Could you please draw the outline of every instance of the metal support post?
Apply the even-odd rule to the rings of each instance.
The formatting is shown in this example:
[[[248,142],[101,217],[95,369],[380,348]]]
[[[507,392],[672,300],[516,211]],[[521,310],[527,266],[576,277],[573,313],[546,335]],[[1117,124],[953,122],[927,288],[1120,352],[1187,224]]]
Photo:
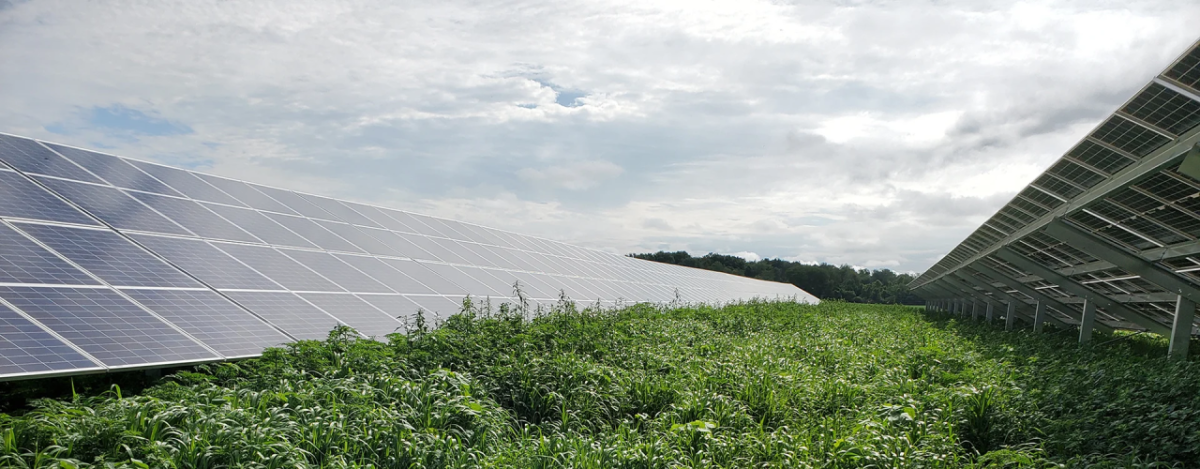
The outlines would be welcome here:
[[[1055,271],[1034,262],[1005,246],[996,252],[996,257],[1004,260],[1019,268],[1029,272],[1057,285],[1061,289],[1071,294],[1092,302],[1095,306],[1104,308],[1107,312],[1115,314],[1139,325],[1152,332],[1164,335],[1169,334],[1169,329],[1164,325],[1131,308],[1109,298]]]
[[[1096,308],[1095,303],[1091,300],[1085,299],[1083,306],[1080,328],[1079,343],[1086,343],[1091,340],[1092,332],[1095,321],[1096,313]]]
[[[1188,299],[1181,295],[1177,298],[1175,315],[1173,321],[1172,329],[1169,346],[1168,355],[1171,359],[1183,360],[1187,357],[1192,328],[1196,310],[1196,304],[1193,300]]]
[[[1046,309],[1047,307],[1045,301],[1038,301],[1036,307],[1035,311],[1033,328],[1035,333],[1042,333],[1044,322],[1047,314]]]
[[[1073,312],[1075,307],[1065,304],[1058,300],[1048,296],[1014,279],[984,265],[972,265],[978,271],[994,278],[1005,280],[1007,285],[1036,300],[1065,313],[1069,312]],[[1043,318],[1064,327],[1073,326],[1058,319],[1051,316],[1047,315]],[[1105,331],[1113,331],[1112,327],[1101,322],[1096,324],[1095,327]]]
[[[1045,233],[1093,255],[1110,262],[1123,269],[1139,276],[1144,280],[1194,301],[1200,300],[1200,288],[1174,273],[1156,266],[1153,262],[1115,246],[1110,242],[1061,219],[1057,219],[1046,225]]]
[[[973,321],[977,321],[979,316],[979,303],[976,299],[972,299],[971,306],[971,318]]]
[[[1007,305],[1007,309],[1005,315],[1005,331],[1011,331],[1014,325],[1015,318],[1016,314],[1016,304],[1010,301]]]
[[[993,305],[991,301],[987,301],[986,304],[986,308],[985,317],[987,322],[990,323],[993,321]]]

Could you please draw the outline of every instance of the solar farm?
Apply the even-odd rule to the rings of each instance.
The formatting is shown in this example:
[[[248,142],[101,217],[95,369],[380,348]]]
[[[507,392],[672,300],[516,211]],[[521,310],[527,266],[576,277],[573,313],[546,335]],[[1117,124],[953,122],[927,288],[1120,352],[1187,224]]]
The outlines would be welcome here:
[[[242,181],[12,134],[0,134],[0,468],[231,468],[393,468],[564,467],[592,468],[895,467],[929,468],[1200,467],[1200,375],[1196,302],[1200,300],[1200,47],[1197,41],[1005,205],[909,286],[927,302],[912,306],[823,301],[795,285],[659,263],[469,223]]]

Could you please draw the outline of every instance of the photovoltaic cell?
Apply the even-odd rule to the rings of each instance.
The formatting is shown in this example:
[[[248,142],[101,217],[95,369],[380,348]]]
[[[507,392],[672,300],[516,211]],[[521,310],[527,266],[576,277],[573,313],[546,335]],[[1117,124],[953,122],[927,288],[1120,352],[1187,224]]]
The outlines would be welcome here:
[[[407,321],[411,322],[419,306],[408,298],[400,295],[363,295],[360,298],[380,310],[389,317],[396,318],[401,322]]]
[[[279,224],[262,213],[255,210],[212,204],[201,204],[209,209],[260,239],[267,244],[307,248],[317,248],[317,246]]]
[[[202,285],[114,232],[108,231],[22,223],[16,226],[69,259],[112,285],[121,286],[165,287],[201,287]]]
[[[360,228],[347,224],[320,220],[316,220],[317,224],[335,234],[339,237],[357,246],[356,251],[363,251],[374,254],[381,255],[389,255],[394,256],[399,255],[397,250],[392,249],[388,245],[368,234],[363,230],[382,231],[369,228]]]
[[[53,194],[38,186],[15,172],[3,171],[0,175],[0,216],[62,222],[89,225],[97,225],[97,223],[85,214],[70,206]]]
[[[461,288],[427,268],[421,263],[415,261],[381,258],[380,260],[399,271],[427,286],[435,292],[438,293],[446,291],[461,291]]]
[[[558,297],[558,291],[553,288],[549,283],[527,272],[509,272],[520,283],[520,287],[523,293],[529,298],[534,298],[553,299]]]
[[[52,144],[47,144],[58,153],[71,160],[115,186],[142,191],[178,196],[182,195],[121,159],[117,157],[89,151]]]
[[[52,288],[38,287],[0,287],[0,296],[109,367],[214,359],[218,357],[187,337],[111,290],[105,289]]]
[[[37,178],[44,184],[62,196],[81,206],[93,215],[120,229],[125,229],[174,234],[191,234],[191,233],[155,212],[123,192],[111,187],[91,185],[46,178]]]
[[[320,247],[324,249],[333,251],[364,252],[349,242],[317,224],[311,220],[304,218],[267,213],[268,217]]]
[[[382,229],[377,229],[365,227],[353,227],[358,231],[379,242],[374,247],[379,251],[374,254],[386,256],[401,257],[410,257],[415,254],[420,253],[420,249],[403,239],[396,233]],[[362,245],[352,239],[357,244]]]
[[[194,173],[197,177],[239,200],[242,205],[261,210],[289,214],[296,214],[291,209],[254,188],[249,184],[242,182],[204,174]]]
[[[173,290],[126,290],[127,294],[213,349],[228,357],[252,356],[261,353],[264,348],[281,345],[292,341],[291,339],[220,295],[211,291]]]
[[[9,283],[29,283],[87,285],[99,285],[96,280],[7,226],[0,225],[0,282]]]
[[[343,290],[297,262],[275,250],[267,247],[227,244],[217,244],[219,248],[274,281],[291,290],[306,291],[341,291]]]
[[[462,308],[461,297],[455,297],[458,301],[442,296],[410,296],[409,299],[418,305],[426,314],[427,320],[444,320],[450,316],[461,312]]]
[[[73,370],[96,369],[97,365],[60,340],[5,306],[0,305],[0,376],[33,374]]]
[[[343,254],[335,254],[336,257],[349,264],[399,293],[412,294],[431,294],[435,292],[418,281],[394,268],[383,260],[372,257]]]
[[[383,228],[369,218],[361,214],[342,203],[333,199],[305,194],[296,194],[309,203],[317,207],[330,214],[324,217],[325,219],[337,221],[376,228]]]
[[[241,206],[241,202],[200,179],[191,172],[156,164],[130,160],[125,161],[129,163],[166,184],[189,198],[201,201],[213,202],[230,205]]]
[[[370,233],[375,236],[392,250],[391,256],[396,257],[402,257],[414,259],[435,260],[433,255],[414,244],[405,237],[410,236],[417,236],[410,234],[403,234],[391,231],[374,230]]]
[[[408,228],[407,230],[397,230],[406,232],[420,234],[428,236],[443,236],[442,234],[421,221],[415,216],[408,213],[395,210],[385,209],[380,210],[394,220],[395,222]]]
[[[323,252],[288,250],[280,250],[285,254],[313,270],[332,280],[346,290],[352,292],[391,293],[390,289],[330,254]],[[306,290],[298,288],[295,290]]]
[[[359,212],[371,218],[376,224],[393,231],[405,233],[418,233],[415,229],[389,215],[389,213],[402,213],[400,212],[375,207],[352,203],[351,205]]]
[[[479,298],[491,296],[492,297],[509,296],[493,289],[487,285],[464,271],[449,265],[426,263],[421,264],[453,283],[459,288],[451,290],[439,290],[438,292],[444,294],[467,294]]]
[[[438,220],[434,218],[422,215],[412,214],[407,214],[409,219],[414,220],[415,222],[428,228],[427,232],[421,233],[429,236],[447,238],[454,238],[458,236]],[[405,220],[405,223],[411,226],[414,224]]]
[[[431,217],[420,217],[421,221],[425,223],[441,233],[445,238],[457,240],[465,240],[470,239],[453,226],[451,222]]]
[[[227,292],[228,296],[238,303],[253,311],[261,317],[299,340],[325,340],[332,329],[339,324],[337,320],[292,293],[278,292]]]
[[[190,200],[143,193],[132,192],[131,195],[163,214],[168,218],[187,229],[198,236],[206,238],[250,242],[260,242],[257,238],[248,233],[209,210],[200,204]]]
[[[96,183],[103,183],[98,178],[63,157],[56,154],[35,141],[27,139],[0,134],[0,160],[23,172],[59,177]]]
[[[514,278],[506,271],[491,269],[485,269],[474,267],[463,266],[457,268],[472,278],[482,283],[492,290],[496,291],[501,297],[510,297],[514,296],[513,285]]]
[[[282,287],[246,266],[215,247],[201,240],[189,239],[169,238],[145,235],[134,235],[133,239],[187,272],[217,289],[239,289],[282,290]]]
[[[384,341],[386,335],[396,332],[401,327],[401,323],[356,296],[345,294],[314,293],[299,295],[341,321],[349,325],[367,337],[374,337]]]
[[[255,189],[271,197],[271,198],[288,207],[294,212],[305,217],[328,220],[334,219],[332,215],[309,202],[294,191],[280,189],[258,185],[251,184]]]
[[[402,237],[419,247],[422,251],[430,253],[429,260],[460,264],[466,264],[465,260],[437,242],[432,238],[418,235],[402,235]]]
[[[433,240],[443,247],[448,249],[455,253],[458,257],[463,259],[466,265],[495,267],[488,259],[470,249],[467,245],[462,242],[453,240]]]

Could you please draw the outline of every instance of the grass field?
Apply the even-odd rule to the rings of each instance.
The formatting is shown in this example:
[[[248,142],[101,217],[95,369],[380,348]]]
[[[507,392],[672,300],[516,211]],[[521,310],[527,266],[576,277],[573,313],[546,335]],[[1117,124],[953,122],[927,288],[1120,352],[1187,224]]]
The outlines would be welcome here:
[[[132,396],[114,388],[99,395],[40,401],[0,419],[0,467],[376,467],[380,468],[499,467],[663,468],[674,467],[1200,467],[1200,363],[1166,361],[1164,342],[1146,335],[1098,336],[1091,346],[1079,347],[1070,333],[1006,332],[913,308],[827,302],[817,307],[785,303],[754,303],[715,308],[660,308],[637,306],[618,311],[558,311],[527,320],[508,311],[464,313],[431,330],[420,324],[387,343],[350,339],[346,331],[334,331],[327,342],[308,342],[268,351],[263,358],[180,373]]]

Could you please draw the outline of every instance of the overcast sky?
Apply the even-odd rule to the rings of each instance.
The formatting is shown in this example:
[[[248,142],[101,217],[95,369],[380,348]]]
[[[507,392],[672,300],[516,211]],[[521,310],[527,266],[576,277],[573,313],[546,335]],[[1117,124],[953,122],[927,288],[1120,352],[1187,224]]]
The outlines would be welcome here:
[[[452,1],[106,2],[0,0],[0,130],[314,193],[347,198],[566,241],[618,253],[664,250],[723,253],[921,272],[936,261],[1197,39],[1200,3],[1187,1],[975,2],[807,2],[707,1],[463,2]]]

